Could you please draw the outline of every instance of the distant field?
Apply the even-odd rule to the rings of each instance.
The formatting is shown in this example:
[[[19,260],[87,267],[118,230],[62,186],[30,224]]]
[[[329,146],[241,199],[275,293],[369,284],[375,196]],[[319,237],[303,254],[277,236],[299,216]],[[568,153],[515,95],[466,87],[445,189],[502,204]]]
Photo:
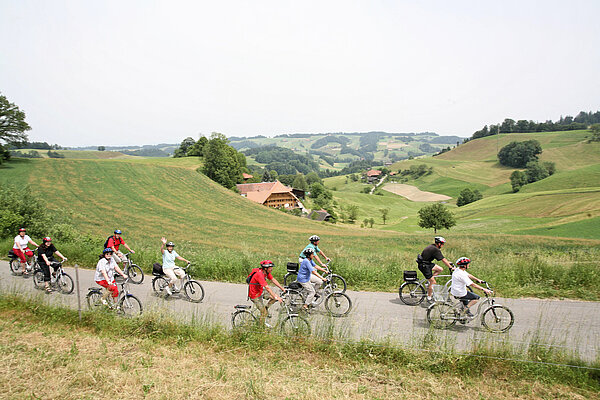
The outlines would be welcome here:
[[[51,150],[65,156],[65,158],[82,159],[104,159],[127,158],[134,158],[134,156],[130,156],[119,152],[113,151],[96,151],[74,150]],[[44,158],[48,158],[47,154],[48,150],[29,149],[19,149],[15,152],[22,153],[26,153],[32,151],[32,150],[37,152]]]

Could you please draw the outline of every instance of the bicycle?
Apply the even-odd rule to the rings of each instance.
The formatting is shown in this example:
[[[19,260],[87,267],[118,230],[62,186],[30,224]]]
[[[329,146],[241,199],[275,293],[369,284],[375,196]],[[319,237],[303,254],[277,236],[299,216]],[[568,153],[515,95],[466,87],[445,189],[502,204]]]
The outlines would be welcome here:
[[[417,271],[404,271],[404,283],[399,288],[399,296],[401,301],[405,304],[411,306],[415,306],[421,303],[427,296],[428,279],[422,279],[417,281]],[[437,275],[436,278],[451,278],[451,275]],[[451,279],[445,285],[448,289],[451,283]]]
[[[69,294],[73,292],[74,286],[74,282],[70,275],[64,272],[62,265],[64,261],[58,262],[52,261],[52,265],[59,267],[51,274],[50,283],[50,287],[55,287],[64,294]],[[40,266],[36,265],[36,269],[33,275],[33,280],[34,286],[38,289],[45,289],[44,274]]]
[[[325,308],[333,317],[343,317],[348,315],[352,308],[352,302],[348,295],[339,291],[334,291],[334,287],[328,275],[325,280],[321,294],[317,293],[309,307],[313,308],[317,308],[324,302]],[[288,303],[293,310],[298,311],[302,308],[308,295],[308,291],[298,282],[292,282],[286,287],[285,302]]]
[[[345,293],[347,288],[346,280],[341,276],[333,273],[332,269],[328,266],[331,262],[330,259],[325,265],[327,276],[326,278],[329,285],[330,284],[333,292],[338,292]],[[284,278],[284,286],[290,286],[288,285],[296,280],[299,267],[299,263],[287,263],[287,272]]]
[[[178,293],[182,290],[187,299],[192,302],[197,303],[201,302],[204,297],[204,289],[200,282],[192,279],[188,272],[191,263],[188,263],[184,268],[176,267],[183,269],[185,273],[184,277],[180,279],[181,283],[180,289],[176,289],[176,284],[173,285],[174,293]],[[153,291],[159,295],[165,296],[167,287],[169,286],[169,280],[164,273],[161,267],[160,271],[153,268],[153,275],[155,276],[152,281],[152,285]]]
[[[18,256],[17,257],[11,249],[8,254],[9,259],[10,259],[9,263],[9,267],[13,275],[23,275],[20,260]],[[25,264],[25,270],[27,274],[32,274],[37,266],[37,249],[32,250],[34,254]]]
[[[105,307],[127,317],[131,317],[141,315],[143,311],[143,307],[141,301],[134,295],[129,292],[129,285],[130,277],[121,282],[117,282],[121,287],[119,291],[119,295],[116,300],[111,296],[109,295],[105,302],[102,301],[103,292],[106,293],[107,289],[98,287],[88,288],[88,293],[86,297],[89,310],[97,310]]]
[[[132,283],[137,284],[141,284],[144,279],[144,273],[142,269],[136,264],[134,264],[130,257],[131,252],[127,252],[129,253],[122,254],[126,257],[126,261],[123,262],[124,267],[123,271],[125,275],[128,275]]]
[[[295,312],[289,304],[283,301],[283,305],[280,310],[278,323],[280,333],[286,336],[294,337],[299,336],[308,336],[311,332],[311,328],[307,319]],[[234,305],[235,310],[232,314],[232,327],[235,329],[245,329],[257,326],[260,319],[260,312],[257,308],[250,305]],[[271,327],[266,321],[264,326]],[[285,315],[282,315],[285,309]]]
[[[479,302],[476,313],[472,317],[468,317],[464,314],[466,307],[459,301],[453,303],[449,294],[446,300],[437,301],[427,308],[427,319],[430,325],[438,329],[448,328],[459,322],[464,325],[480,316],[481,324],[487,329],[492,332],[500,333],[508,331],[514,325],[514,314],[508,307],[495,303],[494,297],[485,293],[486,299]],[[492,290],[488,283],[483,281],[487,289]]]

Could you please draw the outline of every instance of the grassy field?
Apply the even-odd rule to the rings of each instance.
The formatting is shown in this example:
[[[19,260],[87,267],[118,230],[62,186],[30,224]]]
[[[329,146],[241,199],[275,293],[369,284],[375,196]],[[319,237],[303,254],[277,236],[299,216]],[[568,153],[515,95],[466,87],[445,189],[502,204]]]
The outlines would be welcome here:
[[[595,370],[498,359],[505,358],[582,365],[579,361],[546,348],[536,346],[518,350],[508,345],[492,346],[481,344],[468,354],[458,354],[438,334],[416,339],[415,346],[424,347],[426,351],[398,348],[386,343],[350,343],[336,340],[330,335],[295,339],[282,337],[272,332],[252,331],[227,331],[221,327],[200,319],[193,325],[183,325],[169,316],[155,312],[147,314],[138,319],[120,319],[106,313],[84,313],[83,321],[77,320],[77,311],[45,305],[39,301],[3,294],[0,298],[0,361],[10,373],[10,379],[3,379],[0,388],[0,398],[86,399],[139,398],[156,399],[179,398],[224,399],[381,399],[400,398],[423,399],[446,398],[507,399],[599,399],[600,384]]]
[[[415,228],[414,216],[398,221],[404,215],[414,215],[417,205],[392,194],[377,196],[348,193],[347,199],[354,196],[377,221],[377,227],[382,227],[377,208],[390,205],[390,229],[399,229],[395,224],[406,224],[407,233],[338,224],[322,223],[296,217],[258,205],[218,185],[196,172],[188,159],[87,160],[41,159],[7,163],[0,170],[0,183],[20,182],[31,184],[34,190],[63,221],[74,227],[78,233],[73,239],[61,240],[60,234],[54,235],[57,247],[72,261],[88,267],[94,266],[105,239],[116,227],[123,230],[125,239],[136,252],[134,260],[147,270],[159,259],[160,237],[165,236],[177,243],[177,251],[195,263],[195,275],[200,279],[242,282],[250,269],[263,259],[272,259],[277,263],[276,277],[283,277],[285,263],[296,259],[311,234],[322,236],[321,247],[334,261],[335,269],[347,278],[352,288],[395,291],[400,284],[403,269],[415,269],[414,257],[432,240],[433,232]],[[595,300],[600,298],[600,288],[594,284],[600,273],[594,266],[600,257],[600,242],[596,240],[574,240],[475,233],[469,229],[458,229],[442,233],[449,241],[443,253],[452,261],[463,255],[474,259],[473,272],[492,282],[498,282],[498,292],[504,296],[572,297]],[[570,279],[571,274],[582,274],[585,270],[586,279]],[[0,242],[1,248],[10,248],[8,238]],[[532,222],[526,227],[533,229],[540,226]],[[530,274],[529,267],[543,272]]]

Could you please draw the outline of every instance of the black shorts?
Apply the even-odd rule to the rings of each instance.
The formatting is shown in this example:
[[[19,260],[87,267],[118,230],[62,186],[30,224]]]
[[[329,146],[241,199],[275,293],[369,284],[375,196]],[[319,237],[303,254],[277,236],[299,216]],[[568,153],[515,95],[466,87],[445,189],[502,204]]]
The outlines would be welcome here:
[[[432,263],[420,263],[422,264],[418,264],[418,268],[423,274],[425,278],[426,279],[430,279],[433,275],[432,268],[436,265]]]
[[[460,302],[461,301],[466,307],[470,301],[473,300],[477,300],[481,297],[480,296],[470,291],[467,291],[467,294],[464,296],[459,298]]]

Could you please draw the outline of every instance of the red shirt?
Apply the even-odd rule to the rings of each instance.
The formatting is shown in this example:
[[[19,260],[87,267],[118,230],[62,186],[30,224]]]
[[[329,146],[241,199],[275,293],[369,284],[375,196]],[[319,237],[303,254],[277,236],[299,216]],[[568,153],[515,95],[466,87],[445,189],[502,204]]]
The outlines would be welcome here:
[[[263,289],[267,284],[266,279],[272,280],[273,278],[272,274],[269,273],[266,278],[261,268],[256,268],[252,270],[251,274],[254,273],[250,282],[249,287],[249,296],[251,299],[255,299],[262,295]]]
[[[120,245],[125,243],[122,237],[116,238],[114,236],[109,239],[108,240],[107,247],[109,248],[113,247],[118,251]]]

